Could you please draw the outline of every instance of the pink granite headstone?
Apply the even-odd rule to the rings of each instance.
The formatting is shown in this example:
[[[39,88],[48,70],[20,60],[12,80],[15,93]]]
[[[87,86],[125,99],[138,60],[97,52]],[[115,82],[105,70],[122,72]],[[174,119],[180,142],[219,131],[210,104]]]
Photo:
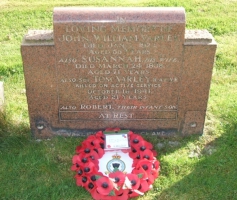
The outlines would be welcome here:
[[[24,38],[21,48],[23,61],[31,128],[35,137],[48,137],[55,135],[75,136],[88,135],[96,131],[110,127],[119,127],[123,129],[129,129],[141,133],[165,136],[177,134],[185,135],[189,134],[202,133],[203,129],[216,47],[216,43],[210,33],[205,30],[191,30],[185,31],[185,12],[183,8],[87,8],[69,7],[67,8],[55,8],[53,18],[54,30],[31,30]]]

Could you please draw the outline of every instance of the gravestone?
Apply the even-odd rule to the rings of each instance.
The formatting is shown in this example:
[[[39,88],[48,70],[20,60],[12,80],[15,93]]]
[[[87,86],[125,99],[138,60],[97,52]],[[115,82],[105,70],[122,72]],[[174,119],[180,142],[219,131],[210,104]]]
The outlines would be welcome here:
[[[167,136],[177,134],[184,135],[202,133],[204,124],[216,47],[216,43],[211,34],[205,30],[185,30],[185,10],[181,8],[69,8],[55,8],[53,16],[53,30],[30,30],[24,37],[21,48],[23,61],[31,129],[35,137],[49,137],[53,135],[76,136],[92,134],[96,131],[110,127],[118,127],[122,129],[129,129],[143,134],[147,133],[155,135]]]

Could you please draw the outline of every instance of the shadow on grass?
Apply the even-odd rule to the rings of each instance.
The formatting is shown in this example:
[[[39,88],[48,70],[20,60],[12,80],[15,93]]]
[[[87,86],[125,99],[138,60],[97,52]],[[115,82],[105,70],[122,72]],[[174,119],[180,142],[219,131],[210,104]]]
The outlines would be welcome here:
[[[194,134],[196,135],[183,136],[179,135],[170,137],[163,137],[148,135],[142,135],[143,138],[149,142],[153,144],[153,148],[157,151],[158,155],[161,155],[166,156],[173,153],[174,152],[181,148],[186,147],[188,143],[196,142],[201,135],[202,134]],[[160,145],[158,144],[163,145],[159,148],[158,146]]]
[[[219,200],[228,199],[232,200],[237,199],[237,123],[236,116],[232,116],[236,118],[230,119],[223,128],[224,132],[221,137],[212,142],[211,146],[215,146],[215,152],[210,155],[204,155],[196,165],[191,173],[167,189],[161,192],[158,199],[177,200],[192,200],[202,199],[209,200]]]
[[[30,130],[28,124],[14,124],[7,118],[5,114],[0,113],[0,158],[1,162],[0,175],[0,199],[6,200],[23,199],[28,200],[35,199],[46,200],[50,199],[54,200],[63,199],[71,200],[72,199],[91,200],[90,194],[80,187],[77,187],[73,178],[75,174],[70,170],[72,164],[71,161],[75,151],[75,147],[81,142],[79,139],[71,138],[56,137],[49,140],[36,140],[31,137]]]
[[[74,149],[80,142],[78,139],[57,137],[51,140],[47,140],[40,142],[31,139],[29,126],[25,124],[14,124],[9,122],[4,114],[0,114],[0,156],[1,160],[0,179],[0,196],[4,199],[87,199],[91,199],[90,194],[80,187],[77,187],[73,178],[74,174],[70,171],[71,159],[74,153]],[[202,199],[208,200],[237,199],[237,172],[236,168],[237,164],[237,120],[233,119],[223,127],[224,133],[221,137],[215,140],[211,145],[214,146],[216,151],[210,155],[204,155],[195,166],[193,171],[178,182],[177,182],[167,189],[160,192],[160,194],[156,199],[173,199],[177,200]],[[173,147],[165,146],[161,151],[154,145],[158,153],[162,155],[168,155],[188,145],[188,143],[196,141],[199,136],[196,135],[183,138],[177,137],[165,139],[149,136],[144,136],[145,139],[155,144],[159,143],[168,144],[169,141],[178,141],[179,145]],[[165,177],[169,172],[162,168],[161,174]],[[162,162],[162,166],[168,166],[169,163]],[[149,200],[151,199],[148,194]]]
[[[23,142],[24,144],[28,143],[31,138],[30,137],[30,130],[28,124],[15,124],[9,120],[4,112],[0,112],[0,152],[2,151],[6,151],[11,148],[17,148],[22,149],[23,145],[24,147]]]
[[[45,140],[38,142],[31,138],[30,130],[27,124],[14,124],[3,114],[0,115],[0,158],[2,162],[0,173],[0,196],[4,199],[74,199],[91,199],[91,196],[82,187],[77,187],[73,178],[75,174],[70,170],[72,157],[74,154],[74,149],[81,142],[81,138],[70,138],[56,137],[50,140]],[[193,136],[186,138],[178,137],[166,139],[159,138],[152,136],[144,136],[144,138],[153,143],[158,152],[163,155],[167,155],[175,151],[179,148],[186,146],[188,142],[196,140],[198,136]],[[158,150],[156,144],[160,142],[165,143],[172,140],[179,141],[179,145],[171,148],[167,146],[161,150]]]

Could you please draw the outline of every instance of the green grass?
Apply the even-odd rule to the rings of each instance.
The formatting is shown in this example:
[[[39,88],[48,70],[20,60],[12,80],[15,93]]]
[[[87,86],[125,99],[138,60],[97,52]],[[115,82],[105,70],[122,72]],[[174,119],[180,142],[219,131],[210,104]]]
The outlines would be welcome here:
[[[136,0],[101,1],[82,0],[78,1],[57,0],[53,1],[43,0],[39,1],[33,0],[0,0],[0,46],[0,81],[4,81],[6,102],[3,113],[0,113],[0,199],[8,200],[45,199],[65,200],[76,199],[81,200],[85,199],[90,200],[91,196],[83,188],[77,187],[73,178],[73,173],[70,169],[74,148],[85,138],[68,138],[56,137],[49,140],[37,141],[31,138],[29,126],[22,62],[20,52],[20,45],[24,34],[30,29],[52,29],[52,13],[53,7],[60,6],[136,6],[140,7],[153,6],[183,6],[186,11],[187,29],[208,29],[214,36],[218,44],[215,66],[214,67],[206,120],[205,133],[201,136],[191,136],[184,138],[177,137],[166,139],[162,138],[146,137],[155,147],[158,142],[166,145],[160,150],[156,147],[159,154],[158,158],[161,162],[161,170],[159,178],[154,184],[154,189],[137,199],[142,200],[171,199],[180,200],[202,199],[209,200],[237,199],[237,116],[237,19],[237,0],[186,0],[182,1],[172,0]],[[178,141],[180,145],[172,147],[168,144],[170,140]],[[189,158],[192,153],[197,153],[198,157]],[[212,154],[206,152],[210,146],[213,150]]]

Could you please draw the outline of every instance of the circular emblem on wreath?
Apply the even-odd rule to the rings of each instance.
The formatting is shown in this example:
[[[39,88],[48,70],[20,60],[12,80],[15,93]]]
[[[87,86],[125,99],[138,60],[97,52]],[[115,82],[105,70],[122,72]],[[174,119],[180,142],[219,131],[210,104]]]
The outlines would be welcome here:
[[[120,159],[122,157],[120,156],[116,153],[116,155],[111,156],[114,158],[108,162],[106,166],[107,170],[111,173],[112,172],[120,171],[123,172],[126,168],[126,166],[124,162]]]

